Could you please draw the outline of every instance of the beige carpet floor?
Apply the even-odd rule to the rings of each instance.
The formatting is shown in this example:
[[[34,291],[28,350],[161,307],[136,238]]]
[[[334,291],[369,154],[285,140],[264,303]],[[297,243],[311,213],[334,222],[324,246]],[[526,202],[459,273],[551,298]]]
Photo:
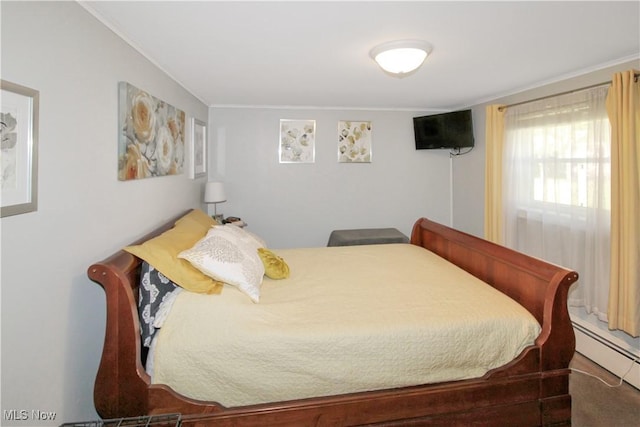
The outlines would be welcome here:
[[[619,387],[611,388],[594,378],[575,371],[576,369],[596,375],[610,384],[618,384],[620,379],[579,353],[576,353],[570,365],[573,370],[570,376],[570,392],[572,396],[572,426],[579,427],[640,427],[640,391],[625,382]]]

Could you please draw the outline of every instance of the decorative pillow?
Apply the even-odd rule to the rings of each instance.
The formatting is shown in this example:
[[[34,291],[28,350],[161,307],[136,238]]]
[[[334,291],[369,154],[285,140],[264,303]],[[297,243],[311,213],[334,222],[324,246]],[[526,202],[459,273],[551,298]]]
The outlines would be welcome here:
[[[175,300],[175,298],[183,290],[175,284],[161,273],[146,262],[141,263],[138,310],[142,340],[144,346],[149,347],[157,330],[162,326],[162,322],[157,322],[159,312],[167,313]]]
[[[264,248],[258,248],[258,254],[264,266],[265,270],[265,275],[272,279],[284,279],[289,277],[290,271],[288,266],[284,259],[274,253],[268,249]]]
[[[139,245],[129,246],[123,249],[147,262],[176,284],[189,291],[200,293],[220,293],[223,288],[223,284],[213,280],[195,268],[187,261],[177,258],[178,253],[191,247],[204,236],[209,228],[205,227],[201,222],[187,215],[176,222],[174,227],[158,236]]]
[[[255,241],[245,238],[239,238],[237,233],[225,226],[217,226],[210,229],[206,236],[200,240],[191,248],[178,253],[179,258],[187,260],[197,269],[214,279],[236,287],[250,297],[253,302],[258,302],[264,273],[264,267],[258,255]]]
[[[241,240],[247,243],[252,245],[256,248],[262,248],[266,247],[266,242],[261,238],[255,234],[242,228],[232,224],[223,225],[227,232],[234,236],[236,239]]]

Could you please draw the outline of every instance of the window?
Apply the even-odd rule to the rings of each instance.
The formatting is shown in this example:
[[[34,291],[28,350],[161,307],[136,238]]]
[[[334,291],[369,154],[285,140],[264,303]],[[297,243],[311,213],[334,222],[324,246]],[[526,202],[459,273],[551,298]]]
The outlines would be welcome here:
[[[582,306],[606,320],[608,297],[610,211],[611,202],[610,137],[611,132],[605,106],[607,87],[600,87],[515,106],[509,107],[505,115],[504,179],[503,186],[505,229],[505,244],[516,249],[574,269],[580,273],[579,286],[570,293],[570,304]]]
[[[532,163],[533,170],[531,194],[532,203],[557,203],[561,205],[578,207],[593,208],[596,198],[589,195],[591,189],[597,188],[597,183],[593,181],[601,172],[606,174],[605,181],[610,182],[610,142],[608,137],[601,142],[602,153],[594,152],[595,146],[588,144],[589,121],[584,120],[573,125],[567,124],[561,124],[555,127],[547,127],[535,129],[532,141],[532,150],[533,154]],[[610,186],[605,186],[603,193],[602,207],[610,210]]]

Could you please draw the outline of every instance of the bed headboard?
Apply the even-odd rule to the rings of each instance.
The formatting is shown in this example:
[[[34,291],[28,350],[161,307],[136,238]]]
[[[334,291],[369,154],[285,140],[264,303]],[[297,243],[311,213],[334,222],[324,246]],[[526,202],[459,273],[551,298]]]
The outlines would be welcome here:
[[[147,388],[150,384],[150,378],[142,365],[147,353],[142,348],[137,304],[141,260],[125,250],[120,250],[101,262],[91,265],[88,270],[89,278],[104,288],[107,300],[107,325],[102,356],[94,390],[94,402],[97,408],[124,410],[127,413],[136,413],[146,401]],[[177,220],[190,211],[185,211],[169,220],[159,227],[139,238],[130,244],[140,244],[172,228]],[[129,313],[124,317],[122,313]],[[107,394],[103,390],[110,390]]]

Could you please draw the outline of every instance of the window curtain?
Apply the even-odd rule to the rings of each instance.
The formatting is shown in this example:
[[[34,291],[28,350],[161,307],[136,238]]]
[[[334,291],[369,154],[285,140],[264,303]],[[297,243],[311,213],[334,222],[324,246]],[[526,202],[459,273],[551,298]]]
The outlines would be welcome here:
[[[608,312],[609,329],[620,329],[636,337],[640,334],[640,83],[636,81],[633,70],[614,74],[606,103],[612,130],[612,153],[611,157],[612,181],[611,267]]]
[[[503,219],[502,210],[502,166],[503,150],[504,128],[504,106],[500,105],[490,105],[486,107],[486,124],[485,139],[486,143],[485,158],[485,206],[484,229],[485,239],[492,241],[499,244],[503,243],[502,223]]]
[[[505,141],[503,167],[504,244],[519,251],[559,264],[579,272],[579,281],[570,291],[569,304],[582,307],[607,322],[610,238],[610,128],[605,105],[607,87],[598,87],[515,106],[508,107],[505,114]]]

